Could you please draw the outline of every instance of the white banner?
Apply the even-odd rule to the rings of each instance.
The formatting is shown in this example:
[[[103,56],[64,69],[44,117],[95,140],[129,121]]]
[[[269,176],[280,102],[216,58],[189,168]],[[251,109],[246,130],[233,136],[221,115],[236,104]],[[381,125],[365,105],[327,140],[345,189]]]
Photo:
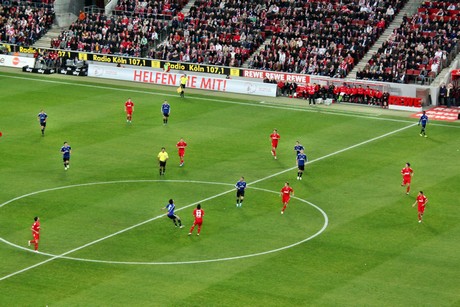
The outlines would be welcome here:
[[[35,58],[17,56],[13,55],[6,55],[0,54],[0,66],[3,66],[21,68],[27,66],[33,67],[35,62]]]
[[[310,75],[279,72],[260,70],[245,69],[243,72],[243,77],[261,79],[269,78],[267,79],[273,79],[277,81],[283,81],[294,82],[300,84],[305,84],[310,83]]]
[[[93,77],[104,78],[154,84],[179,87],[181,74],[169,73],[139,68],[121,67],[114,67],[106,65],[101,65],[89,64],[88,76]],[[186,88],[198,89],[222,92],[226,92],[253,95],[276,97],[277,85],[267,83],[209,77],[197,75],[188,75],[188,80]]]

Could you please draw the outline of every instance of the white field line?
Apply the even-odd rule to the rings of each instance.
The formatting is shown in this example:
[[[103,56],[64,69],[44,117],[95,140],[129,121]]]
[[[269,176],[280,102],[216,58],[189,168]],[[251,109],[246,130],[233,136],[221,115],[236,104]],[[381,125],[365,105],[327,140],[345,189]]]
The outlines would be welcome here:
[[[288,249],[308,241],[320,235],[328,226],[328,218],[326,213],[321,208],[306,200],[294,196],[292,197],[311,206],[320,212],[324,218],[324,223],[320,230],[306,238],[291,244],[271,250],[250,254],[220,258],[196,260],[180,261],[158,262],[121,261],[101,260],[63,256],[59,257],[62,259],[97,263],[112,264],[135,265],[169,265],[192,264],[228,261],[264,255]],[[128,180],[126,181],[121,181],[99,182],[84,184],[80,184],[84,186],[106,184],[127,183],[148,182],[161,182],[164,180]],[[206,182],[183,180],[168,180],[168,182],[196,183],[232,186],[232,184],[211,182]],[[31,249],[12,243],[0,238],[0,240],[9,245],[16,248],[31,252]],[[252,187],[252,189],[273,193],[279,195],[279,191],[272,191],[261,188]],[[54,257],[58,255],[40,252],[40,254],[50,257]],[[79,185],[73,185],[65,187],[67,188],[78,187]]]
[[[273,103],[269,103],[264,101],[260,102],[240,102],[229,100],[200,97],[193,98],[205,101],[212,101],[230,104],[242,105],[247,106],[269,108],[296,111],[331,114],[332,115],[346,116],[379,120],[406,123],[413,123],[415,119],[413,120],[407,120],[387,118],[377,117],[374,115],[363,115],[351,113],[346,113],[347,111],[328,110],[297,106],[287,106],[277,105]],[[108,86],[76,83],[63,81],[39,79],[35,78],[4,75],[0,74],[1,77],[8,78],[35,81],[39,82],[59,84],[77,86],[100,89],[104,89],[144,94],[157,95],[158,93],[153,91],[143,90],[127,89]],[[447,125],[430,122],[430,125],[454,128],[460,128],[460,125]],[[174,94],[163,93],[160,95],[171,97],[178,97]]]
[[[135,228],[157,219],[165,215],[160,215],[137,224],[121,230],[109,235],[88,243],[43,261],[31,266],[27,267],[23,269],[4,276],[0,278],[0,281],[7,279],[11,277],[27,271],[67,255],[74,252],[95,244],[107,239]],[[391,135],[412,127],[417,124],[414,123],[404,127],[359,143],[345,148],[324,156],[320,157],[309,162],[310,164],[338,154],[372,142]],[[212,199],[229,193],[235,190],[233,189],[226,191],[209,197],[202,200],[185,206],[177,210],[178,211],[192,206],[197,204],[197,203]],[[295,167],[282,171],[265,177],[257,180],[249,184],[254,184],[268,179],[284,173],[291,170],[295,168]]]
[[[380,139],[399,132],[417,125],[416,123],[412,123],[412,124],[396,130],[387,133],[370,139],[351,146],[345,148],[329,154],[323,156],[312,160],[307,162],[307,164],[310,164],[330,157],[344,152],[352,149],[366,144]],[[285,173],[294,169],[298,167],[296,166],[290,168],[257,180],[249,184],[254,184],[279,175]]]

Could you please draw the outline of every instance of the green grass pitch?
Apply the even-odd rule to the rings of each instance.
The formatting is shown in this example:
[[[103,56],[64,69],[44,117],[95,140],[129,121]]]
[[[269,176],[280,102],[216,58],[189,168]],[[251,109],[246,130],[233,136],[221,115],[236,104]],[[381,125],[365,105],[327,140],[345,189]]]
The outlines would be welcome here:
[[[309,107],[301,100],[271,99],[186,91],[186,99],[180,99],[173,88],[70,77],[28,75],[4,69],[0,73],[1,91],[0,156],[0,306],[460,306],[459,236],[460,130],[458,123],[430,122],[427,130],[428,138],[420,137],[416,121],[405,114],[349,106]],[[297,139],[305,146],[309,161],[303,181],[296,180],[294,146]],[[186,236],[192,222],[192,211],[199,201],[206,212],[201,236]],[[38,215],[41,219],[40,253],[34,253],[28,245],[33,217]],[[162,209],[170,198],[174,199],[185,228],[175,228]],[[411,208],[418,190],[423,190],[429,199],[423,223],[418,224],[416,208]],[[288,180],[296,193],[284,215],[280,215],[281,205],[279,191]],[[410,161],[415,173],[410,196],[401,185],[400,170]],[[234,185],[241,175],[249,184],[242,208],[236,208]],[[165,177],[159,177],[156,156],[163,145],[170,156]],[[275,127],[281,135],[277,161],[271,157],[269,135]],[[64,171],[60,149],[65,140],[72,146],[71,168]],[[175,145],[182,136],[188,144],[184,166],[180,167]],[[124,103],[129,96],[135,102],[135,108],[132,125],[125,122]],[[173,107],[168,125],[163,125],[160,107],[165,98]],[[49,116],[45,137],[41,136],[37,115],[42,108]]]

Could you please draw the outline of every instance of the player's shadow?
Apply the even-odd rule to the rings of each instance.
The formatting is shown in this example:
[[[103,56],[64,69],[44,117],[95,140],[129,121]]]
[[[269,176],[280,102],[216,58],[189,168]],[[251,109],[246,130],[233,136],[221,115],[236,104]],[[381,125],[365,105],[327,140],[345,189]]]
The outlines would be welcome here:
[[[426,138],[424,138],[426,141],[437,144],[445,144],[448,143],[435,138],[430,138],[429,136]]]
[[[424,226],[425,230],[429,231],[432,234],[436,236],[439,236],[437,235],[441,234],[439,230],[438,229],[433,227],[429,225],[429,222],[427,223],[426,224],[424,220],[422,224]]]

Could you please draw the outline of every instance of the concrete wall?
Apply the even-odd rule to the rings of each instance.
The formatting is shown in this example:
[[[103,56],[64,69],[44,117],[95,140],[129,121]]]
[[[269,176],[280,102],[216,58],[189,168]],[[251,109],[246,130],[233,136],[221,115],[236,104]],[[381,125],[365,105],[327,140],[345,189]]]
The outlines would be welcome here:
[[[54,5],[56,16],[56,22],[59,28],[67,27],[78,18],[79,13],[84,7],[84,0],[55,0]]]
[[[111,13],[115,8],[118,3],[118,0],[112,0],[108,2],[105,7],[105,14],[107,15],[111,15]]]

